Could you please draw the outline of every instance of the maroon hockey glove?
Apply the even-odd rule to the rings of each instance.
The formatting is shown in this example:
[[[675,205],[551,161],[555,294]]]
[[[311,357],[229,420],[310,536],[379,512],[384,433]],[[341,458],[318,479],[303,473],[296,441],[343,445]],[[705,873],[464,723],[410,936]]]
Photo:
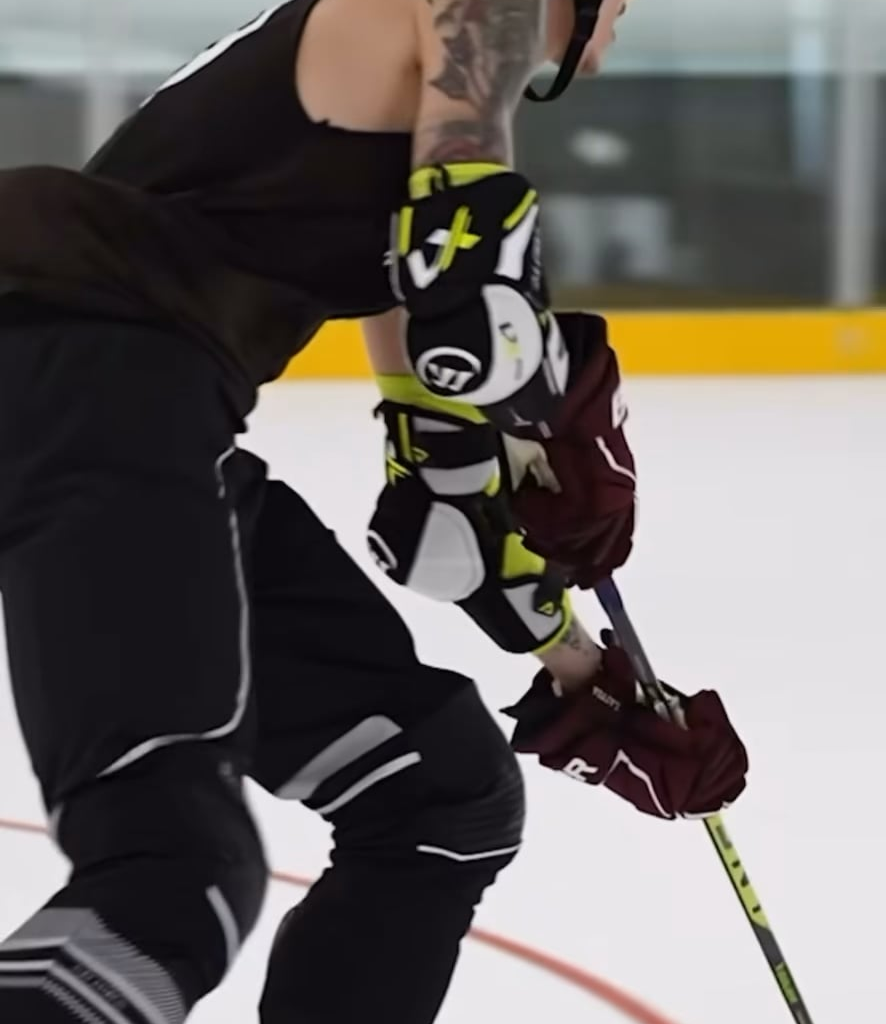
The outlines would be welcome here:
[[[635,465],[622,427],[628,414],[620,393],[620,376],[616,355],[606,341],[606,321],[599,317],[575,312],[556,316],[576,369],[552,428],[554,436],[542,442],[553,471],[560,484],[561,494],[541,488],[528,476],[513,497],[513,510],[526,533],[525,546],[563,568],[572,583],[587,590],[625,563],[632,549],[634,525]]]
[[[732,727],[719,697],[711,690],[687,698],[668,687],[668,694],[678,698],[688,729],[667,722],[639,702],[634,675],[627,655],[615,646],[604,649],[602,667],[586,690],[560,698],[552,690],[552,676],[544,670],[538,674],[530,691],[513,707],[503,711],[518,721],[511,745],[518,753],[535,754],[542,765],[589,784],[605,786],[646,814],[667,819],[704,816],[719,812],[738,798],[745,788],[748,762],[745,748]]]

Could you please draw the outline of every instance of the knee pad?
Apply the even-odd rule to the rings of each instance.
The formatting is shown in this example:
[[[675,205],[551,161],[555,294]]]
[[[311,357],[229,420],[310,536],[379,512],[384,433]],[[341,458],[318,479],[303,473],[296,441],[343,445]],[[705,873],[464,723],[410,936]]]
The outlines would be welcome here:
[[[71,884],[27,926],[70,936],[86,957],[99,964],[104,958],[118,971],[129,971],[128,984],[136,989],[147,964],[153,965],[155,979],[166,976],[166,1000],[171,1007],[177,997],[186,1011],[221,981],[256,921],[263,901],[268,875],[262,845],[241,791],[241,778],[224,750],[213,743],[185,743],[158,750],[117,774],[94,781],[73,794],[58,816],[56,833],[59,844],[73,863]]]
[[[520,844],[524,814],[523,783],[513,753],[468,679],[423,667],[397,701],[403,716],[398,733],[374,719],[375,739],[390,738],[323,784],[309,801],[326,800],[325,807],[315,805],[336,827],[332,866],[280,926],[274,944],[261,1006],[262,1024],[380,1019],[396,1024],[428,1024],[436,1018],[458,958],[460,944],[486,889],[514,856]],[[352,753],[362,740],[369,746],[370,728],[348,733],[347,746]],[[330,747],[316,759],[315,768],[331,760]],[[341,985],[341,963],[348,963],[348,985]]]
[[[345,781],[336,781],[336,789],[319,794],[327,806],[313,806],[335,825],[334,864],[351,857],[395,858],[403,868],[408,861],[421,870],[452,872],[492,881],[498,871],[513,859],[520,847],[525,816],[524,784],[514,753],[469,680],[449,673],[426,671],[429,677],[416,680],[415,686],[444,686],[446,699],[374,752],[373,762],[381,768],[350,770]],[[379,781],[366,787],[364,781],[374,776]],[[386,774],[386,765],[404,767]]]
[[[487,872],[492,876],[513,859],[520,847],[525,819],[525,795],[523,778],[513,751],[481,700],[475,686],[470,683],[415,731],[416,745],[422,753],[422,766],[430,801],[415,824],[418,836],[417,852],[475,872]]]
[[[273,946],[261,1008],[262,1024],[383,1019],[394,1024],[427,1024],[436,1019],[458,957],[460,945],[485,890],[519,850],[524,816],[523,783],[513,753],[469,680],[455,674],[423,667],[390,699],[400,711],[397,723],[380,715],[366,720],[319,753],[302,772],[301,786],[321,775],[325,778],[305,801],[336,826],[332,866],[280,926]],[[348,985],[341,985],[341,963],[348,963]]]

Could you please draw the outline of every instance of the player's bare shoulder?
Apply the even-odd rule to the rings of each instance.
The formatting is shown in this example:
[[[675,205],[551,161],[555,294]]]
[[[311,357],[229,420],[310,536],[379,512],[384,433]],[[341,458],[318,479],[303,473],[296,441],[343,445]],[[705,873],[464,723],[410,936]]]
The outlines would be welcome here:
[[[416,3],[427,4],[426,0],[319,0],[308,19],[299,49],[296,66],[296,84],[302,104],[313,119],[356,131],[411,131],[414,126],[420,91],[418,34]]]

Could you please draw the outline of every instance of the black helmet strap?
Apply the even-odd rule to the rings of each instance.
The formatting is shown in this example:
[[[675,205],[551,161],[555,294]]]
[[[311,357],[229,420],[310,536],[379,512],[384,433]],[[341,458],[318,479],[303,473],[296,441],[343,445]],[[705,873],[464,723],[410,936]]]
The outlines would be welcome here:
[[[526,98],[536,102],[549,102],[558,98],[565,90],[573,79],[586,46],[593,35],[599,15],[602,0],[575,0],[575,23],[572,37],[552,83],[547,92],[539,94],[530,84],[525,91]]]

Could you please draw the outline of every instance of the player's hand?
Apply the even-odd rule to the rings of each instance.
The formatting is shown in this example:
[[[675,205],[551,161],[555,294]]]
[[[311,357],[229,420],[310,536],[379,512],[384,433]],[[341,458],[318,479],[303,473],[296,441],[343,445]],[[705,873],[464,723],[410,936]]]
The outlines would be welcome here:
[[[708,689],[688,698],[668,688],[668,693],[679,701],[687,729],[665,720],[643,704],[628,657],[617,647],[609,646],[603,652],[602,667],[583,690],[560,698],[554,691],[552,677],[545,670],[538,674],[529,692],[515,706],[504,711],[518,722],[511,744],[518,753],[537,755],[542,765],[591,785],[603,785],[647,814],[666,819],[707,816],[719,812],[736,800],[745,788],[748,762],[745,748],[731,724],[719,696]]]
[[[526,546],[562,567],[571,582],[583,589],[590,588],[625,563],[632,549],[635,518],[635,463],[623,429],[628,413],[621,394],[619,368],[615,354],[606,341],[606,322],[600,317],[578,313],[556,315],[571,356],[570,383],[553,422],[553,437],[542,441],[553,476],[559,483],[559,491],[538,485],[530,474],[513,493],[514,514],[526,532]]]

